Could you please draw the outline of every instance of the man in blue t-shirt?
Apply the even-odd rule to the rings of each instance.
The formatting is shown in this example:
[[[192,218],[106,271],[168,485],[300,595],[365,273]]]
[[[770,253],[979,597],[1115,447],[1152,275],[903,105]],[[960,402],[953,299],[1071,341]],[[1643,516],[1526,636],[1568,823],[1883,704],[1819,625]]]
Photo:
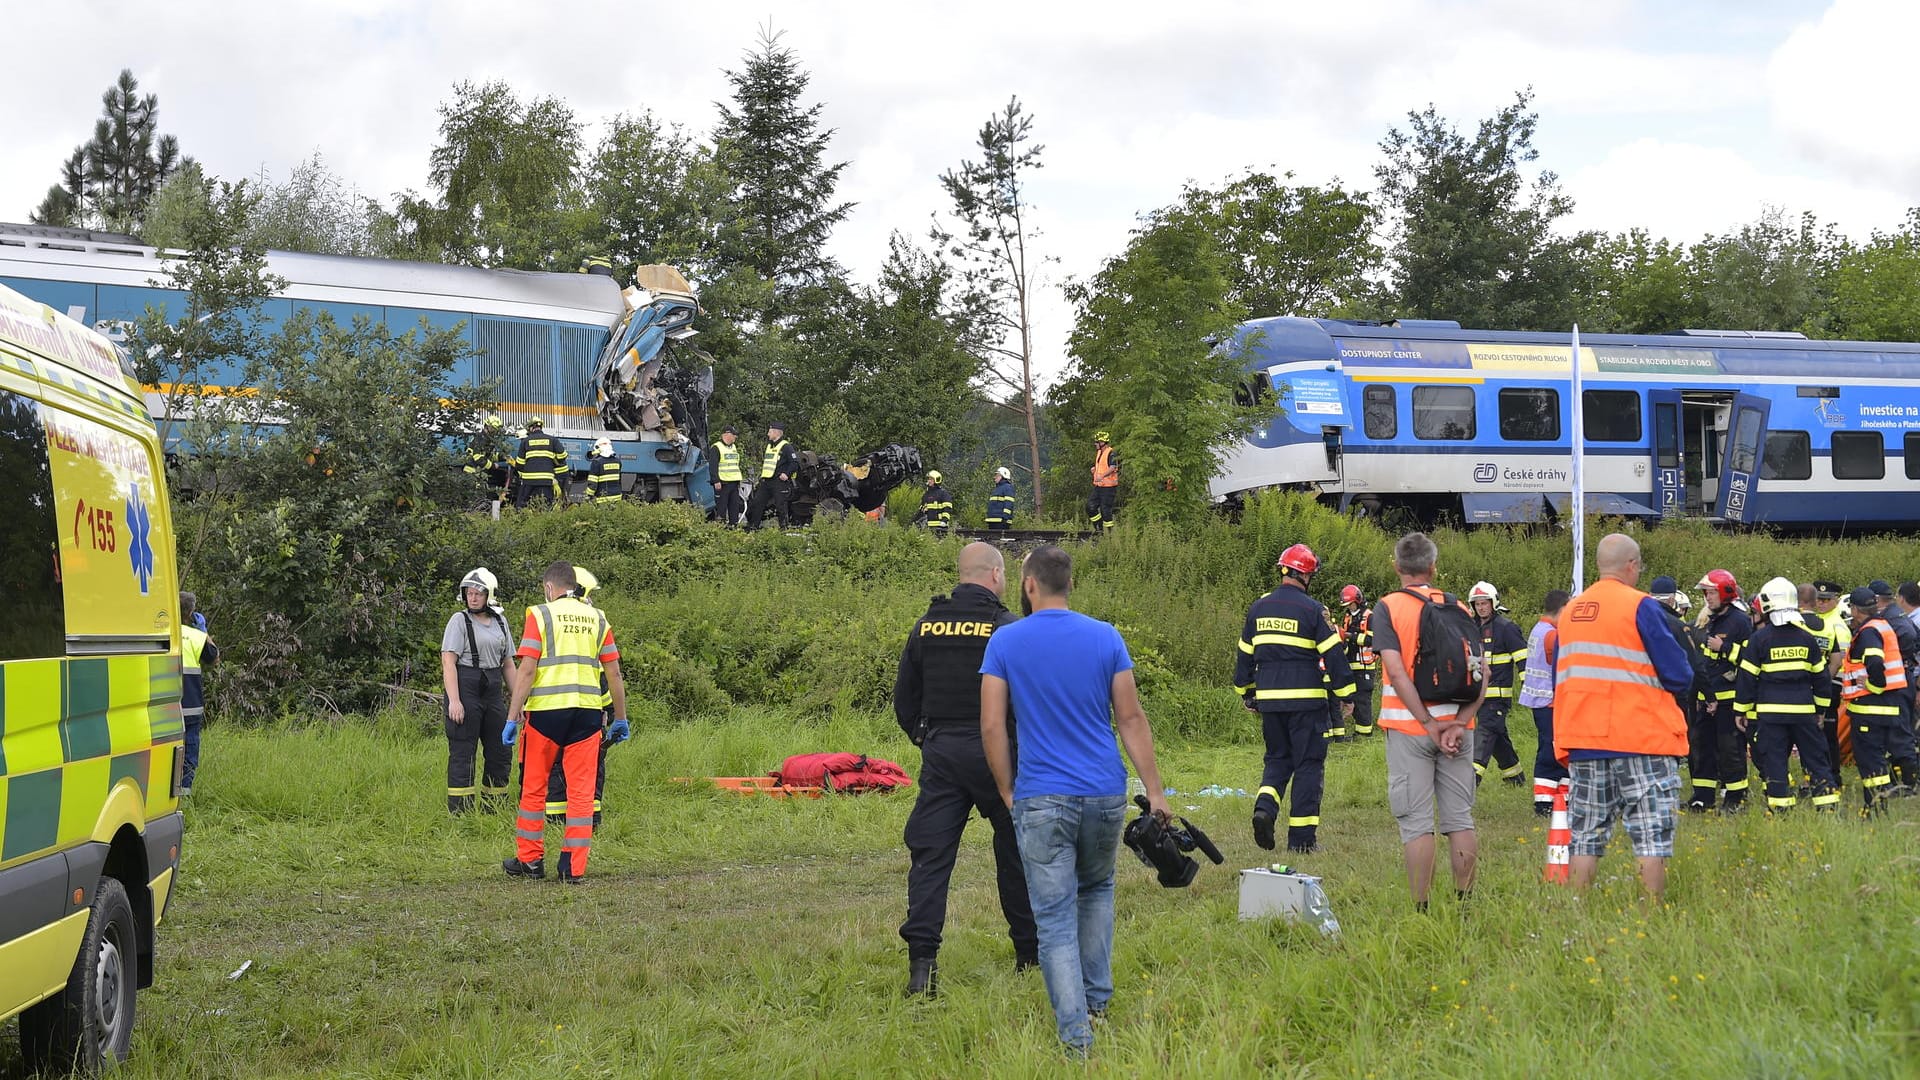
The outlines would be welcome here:
[[[1126,645],[1113,625],[1070,611],[1071,559],[1063,549],[1050,545],[1035,550],[1024,562],[1021,586],[1026,618],[999,629],[989,638],[981,669],[981,742],[1002,798],[1011,808],[1038,934],[1040,964],[1062,1041],[1075,1053],[1084,1054],[1092,1044],[1091,1020],[1103,1016],[1114,991],[1111,965],[1115,863],[1127,805],[1127,774],[1114,741],[1115,728],[1146,789],[1151,812],[1163,822],[1171,819],[1155,761],[1151,731],[1139,701]],[[1019,718],[1020,750],[1016,775],[1007,735],[1008,704]]]

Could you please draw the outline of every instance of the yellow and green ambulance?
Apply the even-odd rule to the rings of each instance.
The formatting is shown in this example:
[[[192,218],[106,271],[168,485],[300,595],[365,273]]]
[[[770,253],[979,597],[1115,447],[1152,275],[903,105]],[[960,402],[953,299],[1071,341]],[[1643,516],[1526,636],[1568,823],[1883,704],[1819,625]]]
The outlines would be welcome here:
[[[89,1068],[128,1055],[137,990],[154,981],[156,928],[165,911],[180,855],[181,657],[174,545],[160,444],[140,392],[111,343],[69,318],[0,286],[0,1021],[16,1015],[29,1064]]]

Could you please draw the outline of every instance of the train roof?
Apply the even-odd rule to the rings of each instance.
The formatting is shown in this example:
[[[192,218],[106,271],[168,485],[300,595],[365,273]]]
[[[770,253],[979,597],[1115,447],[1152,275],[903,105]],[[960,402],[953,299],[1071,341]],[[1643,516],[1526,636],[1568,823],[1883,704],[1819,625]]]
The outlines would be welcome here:
[[[619,287],[611,277],[593,274],[507,270],[363,257],[268,251],[267,270],[288,280],[282,296],[299,299],[445,310],[472,311],[611,326],[625,310]],[[121,234],[0,223],[0,276],[46,277],[108,285],[146,287],[165,280],[167,254]]]
[[[1258,364],[1336,360],[1357,366],[1482,369],[1512,373],[1534,369],[1546,374],[1568,371],[1567,354],[1560,353],[1557,364],[1537,347],[1570,348],[1571,334],[1560,332],[1473,330],[1443,319],[1377,323],[1352,320],[1273,317],[1251,320],[1236,328],[1234,342],[1245,345],[1258,334],[1248,360]],[[1800,335],[1750,331],[1686,330],[1662,335],[1582,334],[1583,370],[1668,375],[1691,374],[1920,380],[1920,344],[1809,339]]]

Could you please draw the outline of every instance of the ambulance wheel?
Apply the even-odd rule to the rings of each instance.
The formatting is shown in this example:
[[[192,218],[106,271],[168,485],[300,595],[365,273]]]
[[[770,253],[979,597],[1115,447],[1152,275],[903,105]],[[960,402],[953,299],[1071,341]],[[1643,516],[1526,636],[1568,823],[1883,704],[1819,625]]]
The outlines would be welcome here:
[[[137,981],[138,943],[134,913],[124,888],[117,879],[106,877],[97,885],[80,951],[64,990],[20,1013],[22,1053],[33,1068],[89,1071],[127,1060],[134,1022]]]

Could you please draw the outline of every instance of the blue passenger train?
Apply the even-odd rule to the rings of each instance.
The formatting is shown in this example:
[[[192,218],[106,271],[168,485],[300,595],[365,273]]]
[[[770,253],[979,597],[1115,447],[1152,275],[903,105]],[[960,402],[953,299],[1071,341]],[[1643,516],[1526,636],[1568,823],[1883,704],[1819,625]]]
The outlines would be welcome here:
[[[1803,529],[1910,528],[1920,523],[1920,345],[1810,340],[1796,333],[1690,330],[1664,335],[1581,335],[1583,478],[1589,512],[1648,518],[1686,516]],[[1277,316],[1239,326],[1234,339],[1248,359],[1242,395],[1280,393],[1275,417],[1233,450],[1210,486],[1216,500],[1268,487],[1314,490],[1332,505],[1376,515],[1398,509],[1427,520],[1451,515],[1469,523],[1551,520],[1566,510],[1572,486],[1571,340],[1569,334],[1464,330],[1452,321],[1369,322]]]
[[[675,272],[663,287],[629,295],[609,276],[511,271],[368,258],[269,252],[267,270],[287,280],[286,288],[262,305],[262,328],[270,332],[301,309],[328,313],[343,326],[362,315],[400,334],[424,322],[433,329],[457,328],[474,353],[451,375],[455,383],[495,384],[500,416],[509,428],[539,415],[578,467],[597,438],[611,440],[633,497],[687,499],[710,507],[713,498],[701,450],[705,443],[705,394],[711,391],[711,371],[663,371],[660,361],[686,336],[695,301]],[[177,318],[185,307],[185,293],[155,284],[167,278],[166,254],[122,235],[0,223],[0,282],[118,340],[150,304]],[[227,388],[241,382],[238,363],[221,366],[207,376],[210,383]],[[158,417],[165,407],[164,387],[147,387],[149,408]],[[662,418],[665,396],[658,388],[674,378],[673,416]]]

